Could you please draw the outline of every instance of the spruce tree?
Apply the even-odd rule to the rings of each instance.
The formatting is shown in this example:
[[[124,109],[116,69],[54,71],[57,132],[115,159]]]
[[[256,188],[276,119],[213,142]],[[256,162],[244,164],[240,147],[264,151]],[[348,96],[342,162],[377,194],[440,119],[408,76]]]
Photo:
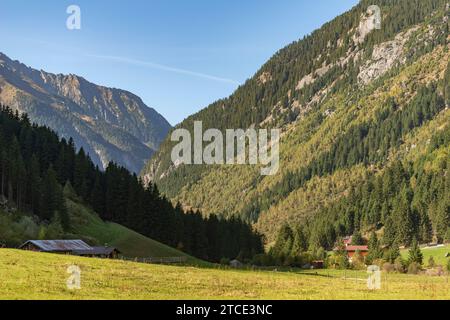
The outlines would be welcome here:
[[[291,254],[293,257],[298,256],[302,253],[306,251],[308,246],[307,240],[302,228],[298,228],[295,230]]]
[[[386,252],[384,259],[393,265],[397,259],[397,258],[401,256],[399,247],[397,243],[398,242],[394,242],[389,248]]]
[[[27,193],[31,207],[31,209],[35,214],[39,216],[40,214],[39,209],[40,211],[40,200],[41,184],[41,180],[40,165],[37,157],[34,153],[31,158],[28,173],[28,181],[27,186],[28,190]]]
[[[59,204],[60,204],[60,200],[58,196],[58,187],[59,187],[56,174],[51,165],[45,175],[43,180],[41,196],[40,205],[41,205],[40,210],[41,218],[50,221],[54,216]]]
[[[404,184],[395,202],[392,215],[393,216],[393,220],[397,230],[397,235],[396,240],[406,245],[410,244],[414,233],[413,218],[412,211],[410,205],[412,197],[409,188]]]
[[[273,252],[277,255],[281,255],[281,254],[285,255],[288,253],[290,254],[292,250],[293,238],[293,232],[291,228],[288,224],[284,224],[280,230],[277,237],[275,244],[273,248]]]
[[[361,233],[358,231],[354,233],[352,237],[352,245],[364,245],[364,239],[362,237]]]
[[[371,236],[368,243],[368,254],[366,258],[366,260],[367,264],[371,264],[377,259],[381,258],[382,256],[382,251],[379,244],[377,236],[375,232],[372,232]]]
[[[419,264],[417,265],[422,265],[423,263],[423,255],[421,251],[418,243],[416,238],[413,239],[412,244],[409,250],[409,253],[408,264],[415,263]]]

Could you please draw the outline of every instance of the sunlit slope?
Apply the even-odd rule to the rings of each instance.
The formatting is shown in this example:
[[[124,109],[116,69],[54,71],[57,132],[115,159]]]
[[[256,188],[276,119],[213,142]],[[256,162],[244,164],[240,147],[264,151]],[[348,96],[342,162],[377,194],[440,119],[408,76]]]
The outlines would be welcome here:
[[[255,202],[267,190],[274,189],[286,174],[313,163],[321,153],[327,152],[336,140],[344,134],[349,127],[371,120],[382,107],[385,101],[390,98],[396,99],[401,108],[407,106],[413,97],[418,86],[441,80],[449,59],[449,51],[440,47],[403,69],[398,75],[388,79],[379,88],[368,90],[361,97],[359,92],[352,95],[337,94],[325,102],[318,111],[307,116],[299,123],[289,128],[282,138],[280,149],[280,172],[275,176],[262,177],[258,168],[250,166],[220,166],[212,167],[205,171],[195,184],[187,184],[174,199],[186,205],[201,209],[206,213],[222,213],[229,215],[241,213],[247,205]],[[413,130],[407,135],[399,148],[391,150],[393,156],[381,166],[366,166],[359,164],[353,167],[340,169],[329,175],[313,178],[302,187],[294,191],[259,214],[257,224],[259,229],[271,238],[286,219],[292,222],[298,220],[307,215],[311,215],[321,207],[341,196],[350,187],[363,180],[369,171],[382,170],[391,161],[398,159],[405,159],[412,161],[427,153],[427,141],[439,130],[448,130],[450,112],[447,108],[433,120]],[[334,107],[334,115],[326,118],[317,123],[317,116]]]
[[[102,221],[94,212],[78,202],[71,200],[67,200],[68,209],[71,215],[74,226],[74,232],[79,235],[93,239],[101,245],[106,245],[113,246],[119,249],[123,255],[129,258],[181,257],[186,257],[188,262],[197,262],[199,261],[182,252],[156,241],[146,237],[127,228],[119,224]]]

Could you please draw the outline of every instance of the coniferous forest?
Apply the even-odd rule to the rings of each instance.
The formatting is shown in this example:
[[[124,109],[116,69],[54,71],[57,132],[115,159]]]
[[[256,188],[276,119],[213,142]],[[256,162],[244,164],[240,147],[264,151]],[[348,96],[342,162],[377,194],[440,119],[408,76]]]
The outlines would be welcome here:
[[[435,84],[419,88],[417,94],[407,107],[401,109],[389,98],[372,123],[366,123],[353,127],[313,164],[294,173],[289,174],[274,188],[261,197],[261,201],[247,208],[247,216],[251,218],[251,213],[263,209],[271,203],[263,200],[270,199],[273,203],[294,189],[305,184],[314,175],[320,176],[332,173],[336,170],[360,164],[371,166],[376,170],[368,170],[364,179],[350,188],[344,197],[323,208],[315,215],[309,218],[301,225],[293,227],[287,224],[279,230],[275,244],[271,251],[271,255],[283,261],[297,258],[307,252],[316,252],[319,259],[325,251],[334,249],[339,240],[350,234],[357,238],[368,230],[383,230],[383,236],[376,242],[388,248],[397,248],[402,245],[411,246],[414,242],[429,243],[435,241],[441,243],[450,241],[450,204],[449,200],[450,178],[447,172],[450,160],[441,152],[450,143],[450,132],[446,130],[437,131],[428,142],[426,154],[413,162],[392,161],[388,166],[389,150],[402,144],[402,137],[415,128],[432,119],[448,105],[448,82],[450,71],[449,64],[442,84],[442,95]]]
[[[387,165],[390,149],[399,146],[402,142],[402,136],[431,119],[448,105],[448,79],[450,72],[449,65],[443,84],[443,96],[435,84],[419,88],[417,94],[407,108],[400,109],[390,98],[372,123],[365,123],[352,128],[312,165],[287,175],[279,184],[260,197],[260,201],[247,208],[247,217],[251,217],[251,213],[263,209],[270,204],[269,199],[274,203],[294,189],[305,184],[314,175],[323,176],[339,169],[361,164],[378,169],[367,171],[365,178],[357,184],[352,186],[342,198],[324,207],[315,215],[308,218],[300,225],[285,225],[279,230],[275,243],[270,252],[270,256],[276,259],[275,263],[294,264],[308,252],[318,259],[323,258],[326,251],[334,249],[341,239],[351,234],[355,240],[369,230],[383,230],[383,236],[376,240],[378,247],[383,246],[397,252],[400,246],[412,246],[415,242],[430,243],[434,241],[441,243],[450,241],[450,178],[446,171],[449,165],[449,160],[442,151],[450,143],[450,134],[448,130],[437,131],[428,142],[426,154],[413,162],[404,162],[396,160]],[[383,258],[383,252],[374,253],[375,258]],[[387,261],[395,260],[399,253],[392,258],[384,257]],[[388,256],[393,251],[385,251]]]
[[[7,202],[9,206],[14,205],[18,212],[27,213],[44,222],[58,221],[64,231],[68,233],[71,229],[70,215],[67,210],[63,190],[68,184],[84,202],[97,212],[103,220],[119,223],[144,235],[202,259],[213,261],[218,261],[223,258],[240,258],[247,259],[263,250],[261,237],[254,232],[251,226],[237,219],[220,219],[213,215],[206,218],[199,212],[190,210],[186,212],[178,205],[174,206],[160,194],[156,185],[150,184],[145,188],[139,178],[124,168],[111,162],[104,172],[92,163],[89,155],[81,148],[78,152],[72,139],[60,139],[55,132],[46,127],[33,125],[26,114],[19,115],[6,106],[1,106],[0,117],[0,174],[2,202]]]

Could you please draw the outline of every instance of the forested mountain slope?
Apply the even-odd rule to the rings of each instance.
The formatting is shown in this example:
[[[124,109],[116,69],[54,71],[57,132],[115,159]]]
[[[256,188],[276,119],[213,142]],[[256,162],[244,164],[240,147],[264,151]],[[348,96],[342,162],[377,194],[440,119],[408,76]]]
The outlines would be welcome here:
[[[449,5],[447,0],[382,0],[378,1],[362,1],[354,8],[303,39],[281,50],[229,98],[214,103],[177,126],[191,130],[195,120],[203,120],[203,128],[283,128],[280,149],[280,171],[275,176],[261,176],[258,166],[173,166],[169,155],[174,144],[167,139],[142,173],[145,178],[156,182],[164,194],[188,207],[200,208],[203,212],[242,217],[251,222],[273,242],[285,222],[305,236],[304,247],[331,248],[338,237],[360,232],[367,233],[375,231],[385,236],[385,243],[409,244],[414,237],[421,241],[442,240],[448,236],[449,218],[449,82]],[[374,29],[366,10],[372,4],[379,5],[382,15],[381,30]]]
[[[54,239],[70,236],[81,225],[73,220],[76,215],[70,214],[69,206],[75,211],[87,210],[91,213],[95,212],[103,221],[118,223],[143,235],[202,259],[218,262],[222,258],[235,259],[238,255],[243,259],[250,259],[253,255],[262,251],[260,236],[254,232],[250,226],[238,219],[219,219],[213,215],[205,219],[200,213],[192,211],[184,211],[178,206],[173,206],[165,197],[161,196],[156,186],[151,184],[144,187],[139,178],[123,167],[111,162],[105,171],[100,170],[83,150],[76,151],[73,140],[60,139],[56,133],[48,128],[32,124],[26,114],[20,115],[4,105],[0,108],[0,244],[14,247],[27,238]],[[98,226],[97,231],[90,233],[93,224],[75,234],[97,234],[98,229],[106,230],[98,221],[94,221]],[[79,209],[73,209],[74,201],[68,201],[65,190],[69,192],[79,205]],[[137,247],[129,251],[137,251]]]
[[[110,160],[122,165],[134,172],[138,172],[142,169],[145,160],[149,158],[159,146],[170,129],[169,123],[153,109],[146,106],[139,97],[127,91],[99,86],[89,82],[83,78],[76,75],[57,75],[33,69],[0,53],[0,102],[20,112],[26,112],[32,121],[50,127],[66,139],[73,138],[77,147],[83,147],[99,167],[105,169]]]

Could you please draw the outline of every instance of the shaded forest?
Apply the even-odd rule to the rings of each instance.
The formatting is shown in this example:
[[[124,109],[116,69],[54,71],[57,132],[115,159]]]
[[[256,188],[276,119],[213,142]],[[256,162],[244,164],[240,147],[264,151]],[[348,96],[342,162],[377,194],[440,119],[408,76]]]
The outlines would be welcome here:
[[[30,213],[43,222],[58,222],[64,231],[69,232],[71,227],[70,217],[67,211],[63,191],[64,185],[70,185],[79,197],[97,212],[102,219],[121,224],[155,240],[177,248],[198,258],[216,262],[223,258],[233,258],[250,259],[253,255],[263,251],[261,236],[253,231],[252,227],[238,219],[224,220],[212,215],[206,219],[200,212],[190,210],[186,212],[178,205],[174,206],[160,194],[156,185],[152,184],[144,187],[139,178],[124,168],[111,162],[105,172],[96,167],[83,149],[77,150],[72,139],[60,139],[55,132],[46,127],[33,125],[26,114],[19,115],[3,105],[0,111],[0,174],[2,202],[6,202],[20,212]]]

